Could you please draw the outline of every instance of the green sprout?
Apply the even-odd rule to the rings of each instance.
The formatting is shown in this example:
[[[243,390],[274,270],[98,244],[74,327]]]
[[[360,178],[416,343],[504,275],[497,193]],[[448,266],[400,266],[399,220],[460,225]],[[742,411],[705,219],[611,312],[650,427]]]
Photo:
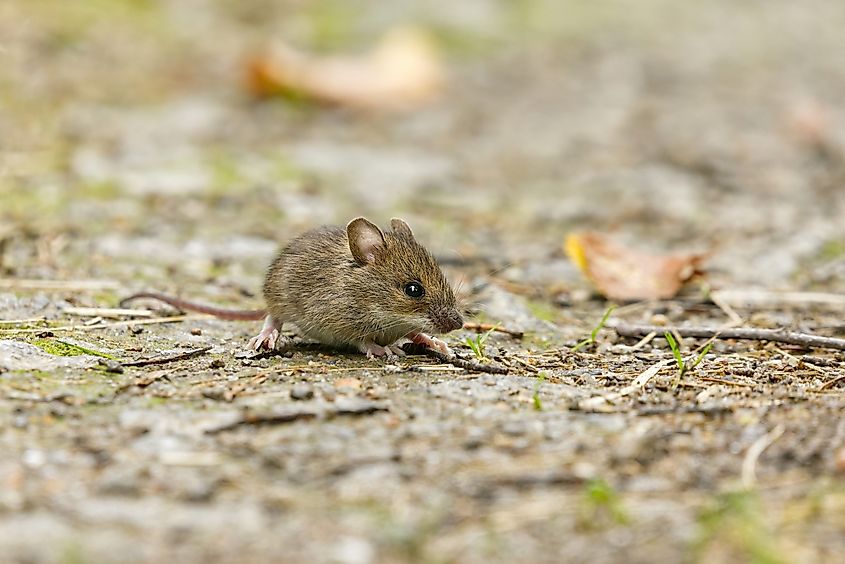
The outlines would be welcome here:
[[[598,333],[604,326],[612,313],[616,307],[615,305],[611,305],[606,311],[598,324],[593,329],[589,337],[578,343],[573,347],[572,352],[576,352],[583,347],[587,345],[595,344]]]
[[[466,342],[476,357],[480,360],[486,360],[485,349],[485,342],[492,332],[500,326],[497,324],[486,332],[477,334],[475,338],[466,337]]]
[[[583,500],[579,512],[579,522],[584,528],[595,529],[603,526],[622,525],[630,524],[631,519],[623,504],[619,494],[605,479],[597,478],[589,481],[585,486],[583,494]]]
[[[713,342],[707,343],[697,357],[690,363],[690,359],[684,360],[681,353],[679,344],[671,332],[665,330],[664,336],[669,345],[678,366],[678,371],[672,385],[672,389],[676,389],[681,380],[686,373],[692,370],[702,361],[704,357],[712,348]]]
[[[536,411],[543,411],[543,405],[541,400],[539,396],[539,391],[541,386],[545,380],[546,376],[546,372],[540,372],[537,377],[537,380],[535,384],[533,396],[532,395],[533,406]]]

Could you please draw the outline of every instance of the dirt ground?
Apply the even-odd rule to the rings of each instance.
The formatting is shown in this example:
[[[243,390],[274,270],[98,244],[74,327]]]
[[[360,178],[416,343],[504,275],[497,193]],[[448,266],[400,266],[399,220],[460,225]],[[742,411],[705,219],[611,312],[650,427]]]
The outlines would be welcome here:
[[[660,336],[644,344],[604,327],[594,343],[574,351],[609,308],[562,252],[567,233],[592,229],[651,252],[708,252],[707,277],[670,301],[618,304],[612,322],[721,326],[732,310],[712,303],[708,291],[775,292],[762,302],[730,304],[743,325],[845,337],[845,106],[845,4],[831,0],[679,3],[666,0],[398,2],[181,0],[12,0],[0,4],[0,560],[7,562],[604,562],[842,562],[845,546],[845,352],[758,341],[719,341],[679,383],[670,346]],[[307,228],[361,215],[385,225],[392,216],[405,217],[461,290],[471,318],[526,332],[521,339],[494,332],[484,343],[484,355],[508,369],[508,375],[473,373],[419,355],[388,362],[300,343],[284,354],[252,356],[244,346],[260,324],[221,321],[144,302],[150,316],[85,317],[78,308],[113,308],[131,292],[155,289],[228,306],[260,307],[262,274],[279,245]],[[254,101],[244,90],[245,60],[277,40],[319,53],[362,53],[387,29],[412,22],[433,35],[448,75],[440,98],[415,110],[395,113],[327,107],[300,99]],[[445,337],[459,355],[473,359],[465,329]],[[682,354],[693,357],[703,339],[683,339]],[[660,363],[645,386],[630,384]]]

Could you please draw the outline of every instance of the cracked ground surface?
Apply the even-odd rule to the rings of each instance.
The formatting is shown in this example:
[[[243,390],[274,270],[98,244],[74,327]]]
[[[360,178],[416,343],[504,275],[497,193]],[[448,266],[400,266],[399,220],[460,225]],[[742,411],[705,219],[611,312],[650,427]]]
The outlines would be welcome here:
[[[603,328],[595,343],[573,352],[607,310],[561,251],[565,234],[590,228],[647,251],[709,251],[707,287],[693,286],[676,300],[621,305],[612,321],[719,326],[729,317],[707,297],[709,289],[816,292],[829,298],[733,305],[745,325],[845,336],[840,295],[845,288],[845,214],[844,9],[839,2],[680,5],[662,0],[592,4],[546,2],[380,3],[355,11],[344,2],[121,1],[77,3],[35,0],[0,6],[0,499],[0,554],[11,562],[296,561],[318,562],[663,561],[835,562],[845,551],[845,355],[753,341],[719,341],[677,385],[671,350],[661,337],[640,345]],[[299,342],[282,354],[253,357],[244,346],[260,325],[181,315],[148,301],[147,317],[83,318],[75,308],[112,308],[130,292],[153,289],[234,307],[259,307],[262,275],[278,246],[304,229],[360,215],[385,225],[391,216],[404,217],[441,262],[477,319],[526,332],[521,339],[493,332],[485,342],[484,355],[509,369],[507,375],[473,373],[418,355],[387,362]],[[244,57],[275,38],[324,52],[359,52],[390,26],[412,21],[432,30],[449,74],[441,99],[415,111],[397,114],[363,113],[284,100],[254,102],[242,90]],[[447,335],[450,347],[469,359],[471,330]],[[703,340],[683,339],[682,352],[690,356]],[[662,362],[643,386],[630,384]]]

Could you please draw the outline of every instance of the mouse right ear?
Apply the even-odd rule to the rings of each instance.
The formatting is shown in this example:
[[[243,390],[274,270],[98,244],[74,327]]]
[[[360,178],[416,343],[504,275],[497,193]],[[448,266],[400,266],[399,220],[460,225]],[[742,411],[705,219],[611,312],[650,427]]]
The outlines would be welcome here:
[[[394,233],[398,235],[401,235],[409,239],[414,239],[413,233],[410,227],[406,222],[401,219],[397,218],[393,218],[391,221],[391,227]]]
[[[358,264],[362,265],[372,264],[375,259],[376,252],[379,248],[383,248],[385,244],[384,235],[379,227],[362,217],[351,220],[347,227],[347,234],[351,253]]]

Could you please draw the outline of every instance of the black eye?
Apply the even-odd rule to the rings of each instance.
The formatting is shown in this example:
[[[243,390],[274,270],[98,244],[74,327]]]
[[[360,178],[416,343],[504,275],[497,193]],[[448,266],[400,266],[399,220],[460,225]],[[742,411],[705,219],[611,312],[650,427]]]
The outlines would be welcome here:
[[[412,281],[405,284],[404,289],[405,294],[412,298],[420,298],[425,295],[425,290],[421,283],[416,281]]]

